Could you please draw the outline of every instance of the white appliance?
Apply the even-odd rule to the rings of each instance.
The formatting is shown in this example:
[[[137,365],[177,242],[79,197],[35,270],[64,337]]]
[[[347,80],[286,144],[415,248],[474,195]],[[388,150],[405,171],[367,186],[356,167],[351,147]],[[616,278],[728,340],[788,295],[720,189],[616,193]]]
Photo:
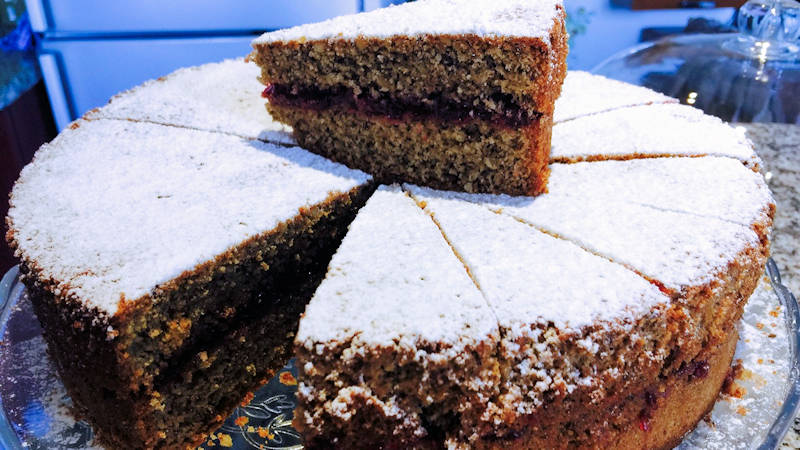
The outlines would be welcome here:
[[[26,0],[33,30],[36,34],[41,68],[57,126],[60,130],[90,109],[103,105],[115,94],[149,79],[164,75],[178,68],[249,54],[251,40],[262,32],[376,8],[397,1],[385,0],[227,0]]]

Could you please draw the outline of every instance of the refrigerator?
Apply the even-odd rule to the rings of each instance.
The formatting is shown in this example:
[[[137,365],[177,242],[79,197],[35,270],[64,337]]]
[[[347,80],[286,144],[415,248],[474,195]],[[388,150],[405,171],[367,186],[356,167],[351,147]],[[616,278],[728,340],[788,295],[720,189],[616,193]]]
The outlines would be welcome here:
[[[38,56],[56,124],[60,130],[92,108],[102,106],[113,95],[150,79],[165,75],[179,68],[243,56],[249,53],[251,40],[263,32],[381,7],[398,0],[230,0],[224,1],[194,0],[25,0],[37,44]]]

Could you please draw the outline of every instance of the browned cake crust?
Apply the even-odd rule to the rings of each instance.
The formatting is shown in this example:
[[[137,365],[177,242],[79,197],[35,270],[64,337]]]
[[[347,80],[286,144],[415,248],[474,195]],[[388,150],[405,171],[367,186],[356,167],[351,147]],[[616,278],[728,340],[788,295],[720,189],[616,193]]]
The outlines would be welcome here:
[[[21,272],[36,313],[42,325],[49,352],[79,413],[91,423],[101,440],[115,448],[179,448],[198,443],[206,433],[214,430],[243,398],[283,366],[291,355],[291,344],[300,314],[325,272],[326,265],[344,235],[347,226],[373,189],[370,185],[329,199],[324,204],[302,209],[297,217],[272,231],[256,237],[160,286],[152,295],[126,302],[112,318],[86,306],[83,302],[59,295],[39,274],[38,264],[23,257]],[[15,244],[13,229],[7,237]]]
[[[606,405],[603,411],[594,411],[593,415],[576,416],[578,423],[598,428],[601,439],[595,441],[583,437],[581,445],[575,445],[576,430],[567,426],[560,431],[544,429],[535,422],[520,431],[514,438],[491,442],[483,442],[473,448],[497,449],[588,448],[601,449],[605,448],[626,449],[669,449],[678,444],[713,407],[730,368],[738,338],[737,330],[733,328],[726,340],[716,345],[710,345],[685,369],[660,378],[645,389],[624,395],[619,402]]]

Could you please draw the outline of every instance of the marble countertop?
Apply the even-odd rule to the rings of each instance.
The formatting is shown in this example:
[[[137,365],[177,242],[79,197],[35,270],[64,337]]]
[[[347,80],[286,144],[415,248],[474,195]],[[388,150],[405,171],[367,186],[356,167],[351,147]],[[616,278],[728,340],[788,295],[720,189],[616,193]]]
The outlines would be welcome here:
[[[753,142],[759,155],[763,161],[763,171],[776,201],[777,209],[774,225],[771,254],[779,268],[783,282],[796,296],[800,295],[800,125],[770,124],[741,124],[747,131],[748,136]],[[786,436],[781,446],[782,449],[800,449],[800,416],[798,416]]]

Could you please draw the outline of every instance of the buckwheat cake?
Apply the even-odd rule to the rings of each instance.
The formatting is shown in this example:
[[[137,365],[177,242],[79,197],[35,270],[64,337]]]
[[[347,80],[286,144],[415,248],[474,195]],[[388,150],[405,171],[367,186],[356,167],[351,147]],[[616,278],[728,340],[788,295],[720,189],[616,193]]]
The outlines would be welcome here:
[[[553,111],[566,71],[567,37],[564,25],[564,11],[560,0],[425,0],[264,34],[253,42],[252,58],[261,68],[268,110],[274,118],[291,126],[300,145],[322,155],[368,172],[381,181],[407,181],[439,188],[475,192],[499,192],[534,195],[545,191]]]
[[[60,375],[78,410],[91,424],[104,442],[118,448],[177,448],[196,443],[222,422],[244,396],[286,363],[299,316],[322,275],[349,222],[370,193],[370,177],[297,148],[285,148],[223,134],[129,121],[78,121],[37,152],[34,161],[24,169],[11,194],[7,238],[21,260],[21,272]]]
[[[77,407],[107,445],[116,448],[184,448],[214,429],[238,402],[294,354],[300,372],[296,424],[309,448],[663,448],[677,444],[712,406],[728,370],[737,339],[736,324],[764,266],[775,207],[750,145],[733,129],[646,90],[598,78],[604,93],[582,94],[595,78],[585,74],[566,84],[555,109],[565,111],[559,126],[582,122],[582,129],[565,127],[562,142],[570,142],[576,158],[550,164],[549,192],[535,197],[446,191],[408,184],[374,189],[371,176],[300,149],[260,142],[256,122],[235,119],[255,108],[198,91],[195,99],[177,96],[183,85],[219,86],[230,69],[232,78],[255,76],[252,65],[232,61],[183,71],[125,94],[43,147],[22,174],[12,193],[7,237],[21,259],[25,283],[61,377]],[[669,137],[673,150],[635,133],[627,144],[608,126],[614,117],[634,123],[636,114],[664,119],[689,131]],[[218,106],[229,115],[216,126],[211,111]],[[707,129],[721,138],[718,146],[700,136]],[[179,99],[192,111],[182,121]],[[114,102],[132,102],[112,114]],[[629,132],[647,133],[651,123]]]

